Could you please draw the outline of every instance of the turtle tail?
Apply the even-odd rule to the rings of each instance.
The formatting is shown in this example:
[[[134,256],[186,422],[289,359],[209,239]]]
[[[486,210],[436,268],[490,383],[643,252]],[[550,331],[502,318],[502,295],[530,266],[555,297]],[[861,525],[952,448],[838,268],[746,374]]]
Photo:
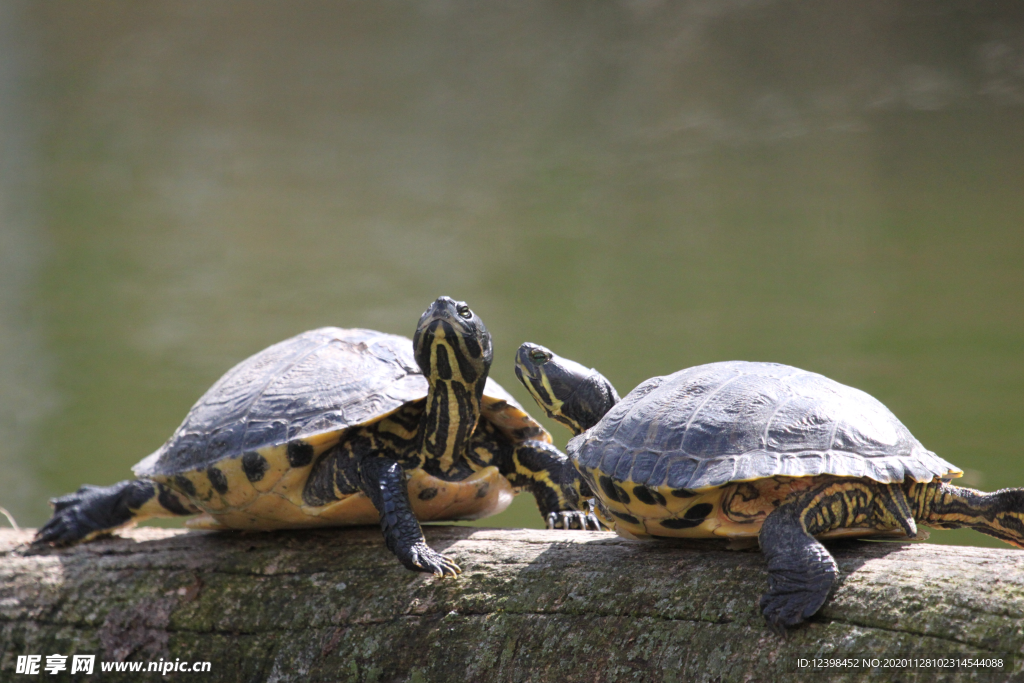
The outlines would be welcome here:
[[[1024,548],[1024,488],[1010,488],[988,493],[956,486],[940,481],[926,483],[913,483],[907,489],[907,496],[913,508],[915,519],[922,524],[939,529],[971,528],[1020,548]]]

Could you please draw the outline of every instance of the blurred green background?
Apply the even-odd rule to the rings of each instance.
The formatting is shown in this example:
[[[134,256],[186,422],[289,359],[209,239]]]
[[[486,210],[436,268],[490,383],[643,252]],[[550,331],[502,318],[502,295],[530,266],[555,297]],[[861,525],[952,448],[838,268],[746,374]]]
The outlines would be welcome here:
[[[361,326],[410,335],[425,305],[442,293],[469,301],[496,339],[495,378],[534,411],[511,371],[515,347],[529,339],[603,371],[623,394],[647,377],[715,360],[742,359],[791,363],[865,390],[886,403],[925,445],[966,470],[968,485],[988,489],[1024,485],[1024,10],[1020,2],[911,2],[813,3],[776,1],[472,2],[143,2],[35,3],[8,0],[0,4],[0,502],[25,526],[47,519],[46,499],[81,485],[114,483],[169,436],[195,400],[230,366],[275,341],[323,325]],[[487,525],[542,526],[528,493]],[[932,541],[1001,546],[978,533],[934,532]],[[568,434],[547,422],[560,445]]]

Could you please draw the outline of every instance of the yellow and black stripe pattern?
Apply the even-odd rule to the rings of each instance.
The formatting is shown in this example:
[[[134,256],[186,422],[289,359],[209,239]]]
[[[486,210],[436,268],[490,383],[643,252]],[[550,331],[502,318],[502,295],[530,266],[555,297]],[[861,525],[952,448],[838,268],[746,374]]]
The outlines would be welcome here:
[[[917,536],[917,529],[910,505],[901,486],[893,484],[880,484],[869,479],[836,479],[806,493],[797,499],[801,508],[799,518],[801,526],[812,536],[818,536],[839,528],[874,529],[880,531],[902,530],[911,538]]]
[[[941,529],[971,528],[1020,548],[1024,548],[1024,489],[1005,489],[990,493],[959,487],[940,481],[923,484],[917,482],[907,485],[907,492],[914,510],[914,515],[921,524]]]
[[[594,426],[620,399],[613,386],[599,373],[568,359],[558,357],[545,347],[535,344],[523,343],[518,350],[515,367],[516,376],[548,416],[564,425],[576,435]]]
[[[421,320],[413,340],[415,359],[431,385],[418,434],[417,450],[427,459],[433,460],[441,471],[449,471],[459,456],[467,452],[469,442],[477,425],[487,375],[492,358],[490,339],[482,322],[463,304],[457,304],[456,316],[436,317],[432,306]]]

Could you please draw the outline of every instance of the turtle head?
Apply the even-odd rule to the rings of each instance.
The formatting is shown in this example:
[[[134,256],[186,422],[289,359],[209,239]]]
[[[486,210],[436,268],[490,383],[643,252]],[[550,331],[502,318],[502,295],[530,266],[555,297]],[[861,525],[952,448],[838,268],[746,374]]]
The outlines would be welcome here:
[[[493,358],[491,338],[484,323],[465,303],[442,295],[426,309],[420,319],[413,337],[415,359],[425,376],[432,380],[456,381],[476,388],[481,393]]]
[[[565,425],[577,435],[595,425],[619,400],[619,396],[611,383],[596,370],[587,368],[573,361],[561,357],[542,346],[530,343],[523,343],[517,353],[515,372],[518,378],[548,416]]]

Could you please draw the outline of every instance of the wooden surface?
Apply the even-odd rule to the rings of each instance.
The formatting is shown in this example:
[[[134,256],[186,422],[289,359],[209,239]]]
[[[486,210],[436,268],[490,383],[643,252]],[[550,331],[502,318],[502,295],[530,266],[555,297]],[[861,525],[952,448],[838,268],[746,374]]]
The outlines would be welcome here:
[[[211,674],[173,674],[169,680],[220,681],[523,681],[1024,680],[1019,660],[1024,649],[1024,551],[853,541],[830,545],[842,570],[842,583],[817,617],[782,640],[766,629],[756,605],[767,584],[763,556],[756,550],[737,552],[711,541],[668,544],[626,541],[608,533],[431,526],[425,532],[432,546],[455,557],[465,572],[456,580],[405,571],[386,549],[375,528],[244,534],[139,529],[118,537],[61,551],[24,552],[31,532],[0,530],[0,681],[37,680],[13,674],[18,655],[97,654],[97,675],[73,680],[165,680],[158,674],[100,674],[99,661],[211,661]],[[1003,670],[866,667],[865,657],[959,657],[1008,658]],[[825,673],[798,668],[798,659],[854,657],[862,664]],[[42,680],[72,680],[42,673]]]

